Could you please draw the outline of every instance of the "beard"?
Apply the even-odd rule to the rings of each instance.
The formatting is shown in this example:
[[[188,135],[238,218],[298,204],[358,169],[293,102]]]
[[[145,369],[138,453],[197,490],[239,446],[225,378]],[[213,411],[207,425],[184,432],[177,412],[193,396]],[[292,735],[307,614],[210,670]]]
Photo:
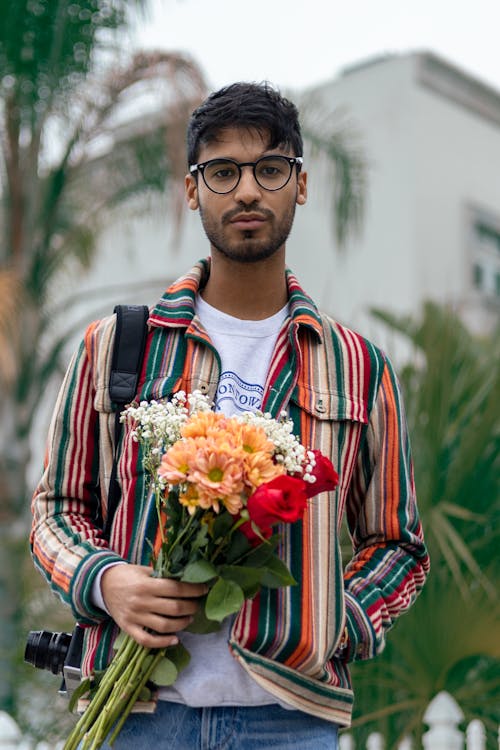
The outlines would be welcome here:
[[[276,220],[275,214],[271,211],[253,206],[235,209],[227,212],[217,219],[204,210],[200,203],[199,209],[200,216],[205,233],[212,246],[228,259],[242,263],[255,263],[272,257],[285,243],[291,231],[295,214],[295,201],[287,209],[279,221]],[[240,231],[240,239],[230,239],[227,235],[226,227],[230,226],[231,219],[238,214],[255,211],[266,218],[267,237],[257,237],[258,230],[246,230]]]

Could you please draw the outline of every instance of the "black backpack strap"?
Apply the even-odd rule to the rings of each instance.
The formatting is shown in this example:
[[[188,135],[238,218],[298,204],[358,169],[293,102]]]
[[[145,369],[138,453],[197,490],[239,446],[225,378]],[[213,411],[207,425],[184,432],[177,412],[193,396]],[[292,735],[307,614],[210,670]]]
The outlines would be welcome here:
[[[118,305],[113,309],[117,317],[115,337],[109,385],[109,390],[111,401],[122,406],[131,402],[136,393],[140,367],[143,359],[147,330],[146,326],[149,315],[149,310],[147,306]]]
[[[132,401],[136,394],[139,376],[145,349],[147,334],[147,322],[149,315],[148,306],[117,305],[114,310],[117,317],[109,385],[110,398],[115,408],[114,450],[113,463],[108,493],[108,511],[106,523],[104,529],[104,537],[109,538],[112,523],[121,498],[121,489],[117,479],[118,449],[121,435],[122,425],[120,418],[121,412],[124,406]]]

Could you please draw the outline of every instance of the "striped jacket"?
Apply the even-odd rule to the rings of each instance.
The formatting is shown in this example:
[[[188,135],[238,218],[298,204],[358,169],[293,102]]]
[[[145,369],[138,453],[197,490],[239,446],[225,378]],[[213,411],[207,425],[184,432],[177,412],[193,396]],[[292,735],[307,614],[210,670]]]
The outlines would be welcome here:
[[[286,589],[263,589],[258,597],[245,603],[235,620],[229,643],[234,656],[260,685],[294,707],[342,725],[349,725],[353,697],[347,665],[350,660],[367,659],[383,650],[386,631],[412,603],[423,584],[429,565],[416,506],[409,445],[400,393],[390,362],[371,343],[320,313],[288,270],[289,314],[279,334],[265,386],[264,409],[275,416],[286,407],[303,444],[330,456],[341,478],[336,492],[313,497],[302,522],[284,527],[280,553],[299,583]],[[116,626],[91,601],[92,585],[101,568],[118,559],[147,565],[156,527],[154,506],[145,489],[145,478],[137,445],[126,428],[120,446],[118,468],[123,497],[113,522],[109,544],[103,538],[94,521],[99,503],[106,518],[107,492],[112,464],[114,417],[108,386],[115,319],[114,315],[90,325],[67,373],[58,398],[48,438],[45,471],[33,499],[32,549],[35,562],[80,622],[86,625],[83,674],[103,668],[109,660]],[[214,398],[220,371],[220,358],[194,313],[195,295],[209,273],[209,261],[200,261],[189,273],[172,285],[150,314],[146,349],[138,386],[137,400],[166,398],[181,388],[188,392],[198,388]],[[352,538],[354,555],[343,571],[338,532],[345,512]],[[344,631],[348,636],[346,648],[339,649]]]

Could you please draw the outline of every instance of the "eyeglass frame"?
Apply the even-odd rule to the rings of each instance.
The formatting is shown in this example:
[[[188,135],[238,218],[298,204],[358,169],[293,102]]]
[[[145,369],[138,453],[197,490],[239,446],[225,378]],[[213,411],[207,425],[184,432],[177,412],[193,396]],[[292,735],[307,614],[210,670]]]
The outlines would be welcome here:
[[[195,172],[200,172],[207,188],[216,195],[227,195],[237,188],[241,180],[242,174],[242,167],[251,166],[254,178],[258,185],[263,189],[270,192],[276,192],[284,188],[290,180],[293,172],[293,167],[297,166],[297,173],[300,172],[303,162],[303,156],[292,157],[281,154],[271,154],[259,158],[254,162],[238,162],[230,158],[225,158],[221,157],[208,160],[207,161],[189,166],[189,171],[193,176]],[[279,157],[286,160],[290,167],[290,173],[285,183],[278,188],[267,188],[260,183],[256,175],[256,166],[262,161]],[[204,173],[205,167],[215,162],[228,162],[235,165],[238,169],[239,173],[238,179],[235,185],[229,190],[222,192],[214,190],[207,182]]]

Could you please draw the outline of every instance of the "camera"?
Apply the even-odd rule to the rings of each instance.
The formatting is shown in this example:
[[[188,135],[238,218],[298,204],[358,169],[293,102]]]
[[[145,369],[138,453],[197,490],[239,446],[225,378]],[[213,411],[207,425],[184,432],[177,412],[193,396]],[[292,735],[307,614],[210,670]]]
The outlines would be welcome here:
[[[38,631],[29,631],[23,659],[34,667],[51,671],[54,675],[62,674],[64,679],[60,691],[70,696],[79,685],[81,677],[80,667],[83,641],[83,628],[76,624],[72,634],[64,632]]]

